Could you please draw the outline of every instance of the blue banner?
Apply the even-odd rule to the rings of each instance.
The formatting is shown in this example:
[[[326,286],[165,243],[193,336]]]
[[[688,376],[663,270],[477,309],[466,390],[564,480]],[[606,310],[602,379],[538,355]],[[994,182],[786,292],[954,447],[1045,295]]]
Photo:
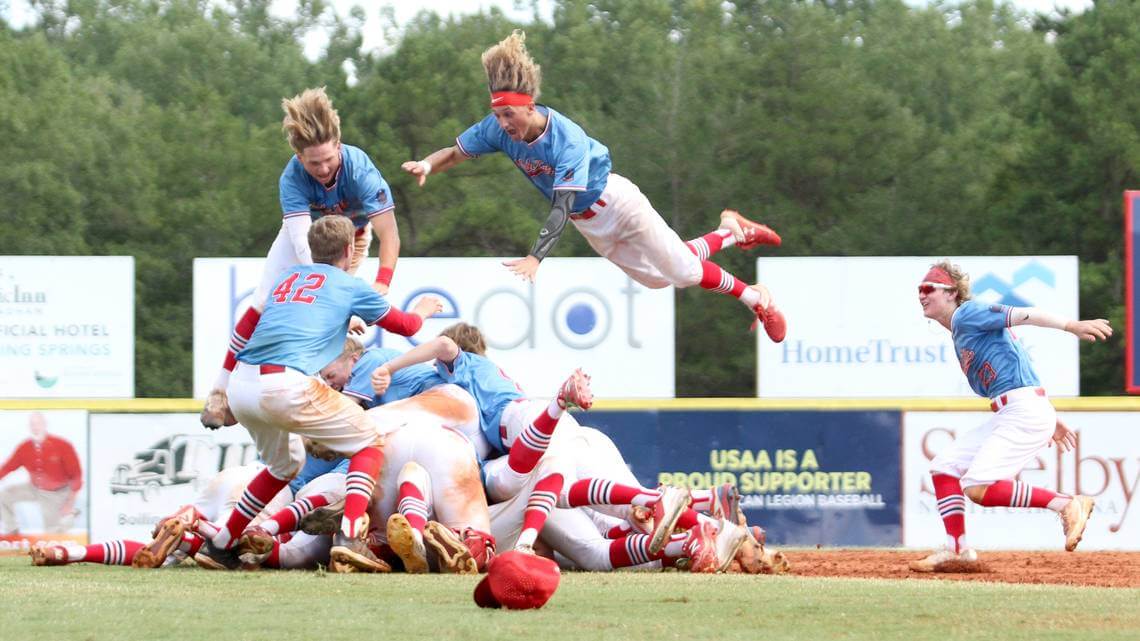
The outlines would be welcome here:
[[[597,428],[611,437],[640,481],[650,488],[662,483],[700,489],[731,482],[739,489],[748,523],[765,527],[769,541],[779,545],[890,546],[901,544],[900,446],[901,413],[897,411],[592,411],[576,415],[580,423]]]

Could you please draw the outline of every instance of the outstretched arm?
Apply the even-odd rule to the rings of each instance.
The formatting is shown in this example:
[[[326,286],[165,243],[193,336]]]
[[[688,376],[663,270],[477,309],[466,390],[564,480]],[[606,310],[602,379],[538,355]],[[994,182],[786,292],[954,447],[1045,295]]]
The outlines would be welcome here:
[[[1084,340],[1094,341],[1098,340],[1107,340],[1112,334],[1112,329],[1108,321],[1104,319],[1080,320],[1071,320],[1038,308],[1012,308],[1011,313],[1011,326],[1030,325],[1057,329],[1069,332]]]
[[[373,389],[377,395],[381,395],[387,390],[391,383],[392,374],[408,366],[437,359],[449,363],[455,360],[459,355],[459,348],[453,340],[444,336],[440,336],[425,342],[379,366],[373,372],[371,377]]]
[[[424,159],[419,161],[408,161],[403,163],[401,167],[404,171],[418,177],[418,185],[423,186],[428,175],[432,173],[442,173],[469,158],[461,152],[457,146],[451,146],[434,152]]]
[[[551,213],[540,231],[539,236],[527,257],[503,262],[511,271],[529,281],[533,283],[540,261],[545,258],[557,242],[565,228],[571,212],[576,192],[568,190],[556,190],[553,197]]]

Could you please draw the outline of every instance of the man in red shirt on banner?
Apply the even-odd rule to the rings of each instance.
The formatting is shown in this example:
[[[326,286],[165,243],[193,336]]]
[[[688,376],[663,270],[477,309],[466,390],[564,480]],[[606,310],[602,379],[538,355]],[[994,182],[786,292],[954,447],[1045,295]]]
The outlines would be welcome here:
[[[31,438],[19,444],[0,470],[0,480],[21,467],[27,470],[29,481],[11,485],[0,490],[0,534],[11,534],[19,530],[14,509],[15,504],[21,502],[34,502],[39,504],[43,517],[43,531],[48,532],[60,532],[68,530],[75,515],[75,503],[83,483],[81,467],[75,449],[67,440],[47,433],[45,417],[38,411],[28,416]]]

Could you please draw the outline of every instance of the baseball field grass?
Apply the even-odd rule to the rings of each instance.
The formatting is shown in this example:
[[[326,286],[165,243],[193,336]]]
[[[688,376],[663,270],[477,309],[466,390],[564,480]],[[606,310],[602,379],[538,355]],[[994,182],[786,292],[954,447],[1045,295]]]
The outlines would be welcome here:
[[[517,612],[479,609],[471,600],[476,576],[338,575],[316,572],[211,573],[191,566],[149,571],[94,565],[33,568],[25,557],[0,557],[0,638],[16,641],[51,640],[147,640],[340,639],[356,641],[379,639],[483,639],[574,640],[598,639],[903,640],[1133,640],[1140,639],[1140,589],[1098,588],[1010,584],[665,573],[564,574],[558,591],[543,610]]]

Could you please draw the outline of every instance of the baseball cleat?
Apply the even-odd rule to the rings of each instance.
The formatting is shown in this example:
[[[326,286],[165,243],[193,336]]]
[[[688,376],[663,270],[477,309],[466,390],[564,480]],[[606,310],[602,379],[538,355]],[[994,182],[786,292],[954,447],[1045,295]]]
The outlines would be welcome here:
[[[185,533],[192,530],[200,516],[196,508],[191,505],[181,507],[174,515],[162,519],[156,526],[152,534],[153,540],[134,555],[131,564],[132,568],[147,569],[159,568],[165,563],[166,559],[180,544]]]
[[[733,520],[737,519],[740,508],[740,495],[734,484],[726,483],[712,489],[713,495],[713,500],[710,512],[714,518],[719,518]]]
[[[1091,497],[1080,495],[1074,495],[1069,503],[1059,514],[1061,519],[1066,540],[1065,551],[1074,551],[1082,539],[1085,528],[1093,510],[1095,502]]]
[[[587,411],[593,405],[593,397],[590,388],[590,377],[579,368],[574,371],[569,378],[565,381],[558,394],[558,405],[564,409],[577,407]]]
[[[387,540],[390,547],[402,561],[406,572],[412,574],[420,574],[429,572],[425,546],[421,537],[416,537],[416,532],[404,515],[399,513],[394,513],[389,518],[386,525]]]
[[[661,489],[661,495],[657,502],[653,504],[653,514],[654,528],[649,547],[650,553],[657,554],[663,549],[673,531],[682,512],[688,507],[690,500],[689,491],[671,486],[666,486]]]
[[[750,329],[755,330],[758,323],[763,325],[766,332],[769,337],[773,342],[778,343],[783,341],[786,335],[787,327],[786,320],[782,312],[776,307],[773,302],[765,308],[758,305],[753,308],[756,318]]]
[[[445,573],[460,574],[477,574],[479,570],[478,565],[464,542],[454,530],[436,521],[428,521],[424,533],[425,542],[432,547],[438,558],[440,571]]]
[[[391,567],[381,559],[377,558],[362,539],[349,537],[339,530],[333,537],[333,545],[330,551],[330,560],[329,569],[336,573],[350,573],[354,572],[373,573],[387,573],[391,571]]]
[[[719,529],[715,538],[715,549],[717,560],[717,572],[725,572],[736,556],[739,549],[750,537],[747,529],[722,518],[719,524]]]
[[[339,530],[344,511],[344,499],[342,498],[337,501],[313,510],[304,516],[298,524],[298,529],[310,535],[331,534]]]
[[[245,530],[240,537],[237,544],[238,555],[244,566],[260,566],[271,553],[275,543],[274,536],[258,525]]]
[[[200,420],[203,426],[209,429],[217,429],[225,425],[235,425],[236,421],[229,409],[227,396],[225,391],[221,389],[214,389],[209,393],[204,407],[200,415]]]
[[[54,545],[47,545],[41,542],[36,542],[29,550],[29,555],[34,566],[56,566],[68,564],[68,557],[66,549],[62,546]]]
[[[716,533],[711,523],[707,522],[702,522],[689,530],[689,535],[683,545],[683,552],[689,560],[688,570],[693,573],[716,573],[720,562],[717,555]]]
[[[533,544],[518,544],[514,549],[514,551],[530,555],[536,555],[536,553]]]
[[[943,548],[919,560],[910,562],[908,567],[911,571],[927,573],[932,572],[968,572],[980,570],[980,565],[976,551],[972,549],[964,549],[959,554],[947,548]]]
[[[726,209],[721,212],[721,221],[720,228],[728,230],[732,233],[738,247],[743,250],[749,250],[761,245],[780,246],[782,239],[776,232],[767,226],[750,220],[742,216],[737,210]]]
[[[226,549],[218,548],[211,539],[206,538],[194,558],[195,562],[202,568],[210,570],[236,570],[241,566],[241,562],[235,549],[231,548]]]

